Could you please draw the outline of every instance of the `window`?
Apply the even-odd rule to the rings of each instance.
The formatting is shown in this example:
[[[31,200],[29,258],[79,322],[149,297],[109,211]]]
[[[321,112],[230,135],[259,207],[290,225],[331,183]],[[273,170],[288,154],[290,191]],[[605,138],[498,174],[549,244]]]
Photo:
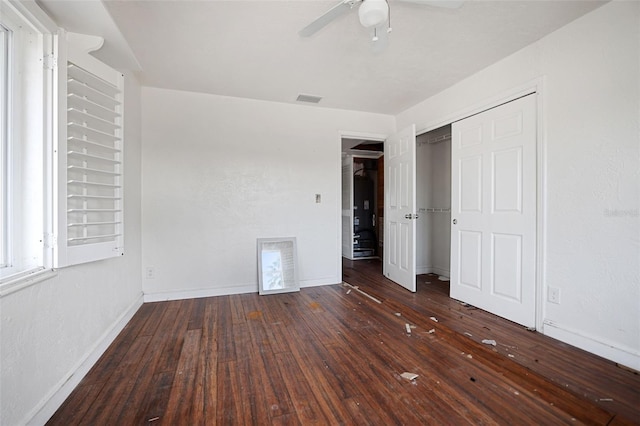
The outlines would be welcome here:
[[[123,255],[123,75],[95,58],[88,53],[102,44],[102,38],[65,32],[57,27],[34,2],[0,1],[0,137],[2,144],[0,151],[0,297],[32,280],[35,272]]]
[[[19,10],[11,4],[3,1],[0,5],[0,137],[2,141],[1,156],[1,180],[0,211],[2,236],[0,240],[0,277],[3,281],[44,269],[45,263],[44,243],[45,219],[45,204],[46,100],[46,72],[42,63],[46,46],[51,39]]]

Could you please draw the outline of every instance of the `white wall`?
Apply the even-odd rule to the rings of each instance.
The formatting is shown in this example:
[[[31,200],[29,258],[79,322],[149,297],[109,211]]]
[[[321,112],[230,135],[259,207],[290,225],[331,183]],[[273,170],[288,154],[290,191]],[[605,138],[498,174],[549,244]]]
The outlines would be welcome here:
[[[124,167],[125,185],[125,253],[123,257],[60,269],[56,276],[0,298],[1,325],[1,390],[0,425],[18,425],[32,421],[36,424],[45,422],[76,384],[106,346],[142,302],[140,221],[141,217],[140,193],[140,87],[134,79],[127,77],[125,81],[125,163]]]
[[[440,209],[450,209],[451,205],[451,144],[449,140],[435,144],[429,145],[430,156],[429,173],[431,190],[427,208]],[[430,238],[432,242],[432,248],[429,261],[431,272],[439,275],[450,276],[450,242],[451,236],[450,211],[437,211],[425,213],[429,220]]]
[[[640,2],[615,2],[601,7],[524,49],[399,115],[397,119],[399,129],[415,121],[419,128],[432,128],[450,121],[484,104],[495,101],[514,88],[523,86],[535,79],[543,78],[543,129],[544,209],[544,256],[542,284],[561,289],[561,303],[557,305],[543,301],[544,333],[640,370],[640,228],[639,205],[640,184],[639,139],[640,122]]]
[[[341,131],[392,133],[396,121],[391,116],[335,110],[150,88],[142,88],[143,132],[143,267],[154,267],[155,278],[144,280],[145,301],[257,291],[256,238],[296,236],[298,245],[299,275],[302,286],[337,283],[341,280]],[[321,194],[322,202],[315,204],[315,193]]]

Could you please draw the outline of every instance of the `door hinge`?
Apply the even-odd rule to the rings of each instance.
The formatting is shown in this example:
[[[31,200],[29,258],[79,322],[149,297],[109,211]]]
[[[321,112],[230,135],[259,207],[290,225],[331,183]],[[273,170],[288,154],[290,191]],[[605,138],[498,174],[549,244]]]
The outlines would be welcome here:
[[[45,235],[44,233],[44,244],[45,248],[54,248],[57,244],[57,236],[54,234],[50,233],[46,233]]]
[[[52,70],[56,69],[58,65],[57,62],[57,58],[54,54],[49,54],[44,56],[43,61],[43,65],[45,70]]]

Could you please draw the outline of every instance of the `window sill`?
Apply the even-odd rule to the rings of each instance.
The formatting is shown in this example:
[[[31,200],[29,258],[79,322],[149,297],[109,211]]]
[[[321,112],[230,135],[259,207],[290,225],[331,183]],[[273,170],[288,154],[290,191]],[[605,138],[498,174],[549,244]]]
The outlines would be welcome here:
[[[0,281],[0,298],[4,297],[10,294],[14,293],[30,286],[54,277],[57,276],[57,271],[53,269],[46,269],[38,269],[26,272],[15,277],[8,278],[5,280]]]

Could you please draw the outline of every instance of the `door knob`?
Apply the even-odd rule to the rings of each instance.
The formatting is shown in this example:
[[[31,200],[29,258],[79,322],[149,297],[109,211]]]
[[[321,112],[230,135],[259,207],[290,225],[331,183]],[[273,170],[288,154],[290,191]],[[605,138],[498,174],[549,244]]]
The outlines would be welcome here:
[[[453,219],[453,221],[452,221],[454,225],[457,224],[457,219]]]

